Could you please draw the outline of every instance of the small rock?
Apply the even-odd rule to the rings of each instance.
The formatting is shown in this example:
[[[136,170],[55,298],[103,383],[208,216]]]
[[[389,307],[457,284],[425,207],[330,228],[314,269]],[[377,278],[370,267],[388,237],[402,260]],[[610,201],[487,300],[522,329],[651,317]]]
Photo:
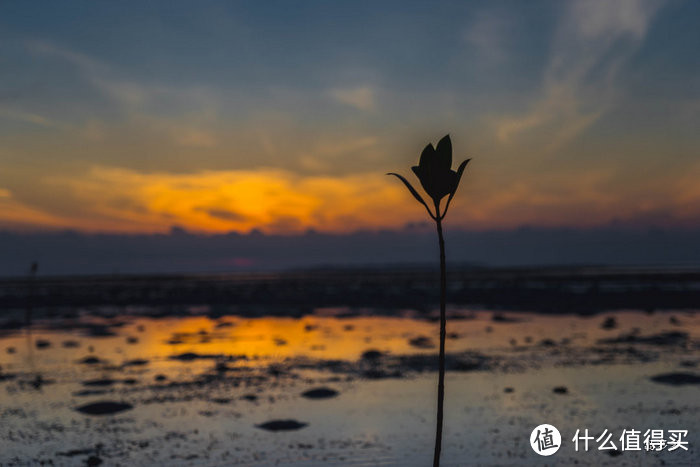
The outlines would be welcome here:
[[[94,364],[98,364],[102,362],[98,357],[92,356],[87,356],[79,361],[78,363],[83,364],[93,365]]]
[[[133,408],[132,404],[110,401],[103,401],[84,405],[77,408],[75,410],[81,413],[89,415],[109,415],[122,412]]]
[[[601,327],[601,329],[609,330],[617,328],[618,325],[615,317],[607,317],[603,322],[600,327]]]
[[[38,349],[43,349],[47,348],[51,346],[51,342],[47,340],[42,339],[38,339],[35,344]]]
[[[553,392],[557,394],[568,394],[568,388],[564,386],[558,386],[553,388]]]
[[[297,430],[308,426],[308,423],[301,422],[290,419],[286,420],[272,420],[255,426],[268,431],[286,431]]]
[[[325,387],[320,387],[303,392],[301,395],[306,398],[311,399],[322,399],[335,397],[339,394],[338,391]]]
[[[650,378],[653,382],[675,386],[688,385],[695,385],[700,384],[700,375],[690,373],[680,372],[673,373],[667,373],[654,376]]]

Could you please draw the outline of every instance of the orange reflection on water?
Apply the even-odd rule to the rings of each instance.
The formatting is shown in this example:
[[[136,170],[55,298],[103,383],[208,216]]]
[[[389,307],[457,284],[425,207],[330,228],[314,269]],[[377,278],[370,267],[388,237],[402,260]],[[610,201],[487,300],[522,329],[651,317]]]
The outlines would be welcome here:
[[[401,318],[381,317],[358,317],[350,319],[307,317],[301,319],[272,317],[250,319],[231,317],[216,322],[202,316],[178,319],[158,320],[145,320],[140,323],[146,328],[141,341],[141,348],[146,354],[163,357],[189,352],[201,354],[243,355],[247,357],[280,360],[290,357],[306,356],[330,359],[357,360],[365,350],[372,349],[394,353],[407,353],[431,349],[415,349],[409,342],[411,338],[422,336],[432,336],[436,329],[435,324]]]
[[[115,335],[109,336],[87,336],[80,326],[70,329],[51,330],[38,326],[29,333],[11,333],[1,337],[2,345],[7,351],[1,354],[0,365],[4,371],[52,372],[77,369],[93,378],[102,376],[126,363],[136,360],[148,361],[144,366],[124,366],[134,371],[142,369],[175,377],[211,370],[222,357],[228,366],[262,367],[296,357],[324,360],[358,360],[366,350],[375,350],[396,355],[423,353],[437,355],[438,327],[436,322],[401,317],[361,316],[342,318],[313,315],[300,318],[274,317],[248,318],[228,316],[216,320],[206,317],[184,317],[150,318],[122,317],[116,321],[90,318],[83,324],[104,322]],[[468,319],[448,319],[447,353],[458,353],[466,350],[497,355],[508,355],[514,351],[546,349],[542,344],[547,340],[566,348],[591,346],[603,339],[634,333],[645,335],[682,330],[692,336],[700,334],[700,315],[692,313],[679,314],[672,323],[664,312],[652,315],[640,312],[615,313],[615,329],[605,329],[601,325],[606,316],[584,317],[566,315],[546,316],[529,313],[512,313],[507,320],[493,320],[492,312],[473,312]],[[106,366],[81,364],[82,359],[89,356],[98,357]],[[190,358],[172,358],[190,353]],[[39,347],[40,340],[49,344]]]

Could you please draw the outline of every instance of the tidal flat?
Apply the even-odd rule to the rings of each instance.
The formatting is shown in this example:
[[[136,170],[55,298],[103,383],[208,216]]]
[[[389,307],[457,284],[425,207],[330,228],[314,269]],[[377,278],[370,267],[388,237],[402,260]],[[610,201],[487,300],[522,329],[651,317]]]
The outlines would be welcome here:
[[[44,317],[23,328],[3,330],[0,339],[0,464],[14,465],[430,465],[434,433],[438,326],[432,314],[410,309],[397,310],[394,316],[374,316],[371,309],[318,308],[301,317],[202,316],[196,308],[187,316],[146,316],[134,308],[76,309],[72,317]],[[591,465],[698,465],[700,438],[700,315],[694,311],[648,312],[629,310],[581,316],[449,307],[446,411],[443,465],[540,465],[543,459],[532,451],[529,440],[532,429],[543,422],[556,426],[562,434],[562,447],[550,460],[556,463]],[[630,429],[686,429],[689,450],[652,452],[620,450],[620,432]],[[599,451],[593,442],[587,452],[575,451],[572,438],[577,428],[597,434],[612,430],[618,451]]]

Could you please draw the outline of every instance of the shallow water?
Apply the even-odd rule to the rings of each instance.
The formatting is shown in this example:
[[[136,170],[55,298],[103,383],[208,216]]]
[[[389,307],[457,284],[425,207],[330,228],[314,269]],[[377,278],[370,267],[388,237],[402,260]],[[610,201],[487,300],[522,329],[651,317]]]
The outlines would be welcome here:
[[[84,312],[79,319],[36,322],[30,330],[7,332],[0,337],[0,421],[0,463],[34,464],[43,461],[61,465],[79,465],[92,456],[107,464],[204,465],[429,465],[433,456],[436,383],[435,363],[437,325],[407,310],[398,317],[349,316],[348,310],[322,309],[302,318],[185,317],[156,319],[133,316],[105,318]],[[449,322],[447,392],[443,465],[495,465],[557,463],[655,465],[663,461],[671,465],[697,465],[700,427],[698,384],[670,385],[650,381],[651,376],[672,372],[700,375],[700,316],[696,313],[662,313],[620,312],[588,317],[509,313],[504,316],[485,311],[455,309]],[[571,438],[578,427],[598,434],[606,428],[619,437],[623,428],[687,429],[690,450],[654,453],[626,451],[615,458],[593,446],[589,452],[575,452]],[[563,433],[562,449],[549,459],[537,456],[528,443],[532,429],[543,422],[553,424]],[[100,400],[128,403],[134,408],[112,415],[85,415],[75,409]],[[298,430],[270,432],[256,426],[280,418],[308,424]],[[320,386],[335,389],[339,395],[324,399],[306,399],[301,393]],[[559,385],[567,388],[564,394],[552,392]],[[600,325],[613,316],[608,330]]]

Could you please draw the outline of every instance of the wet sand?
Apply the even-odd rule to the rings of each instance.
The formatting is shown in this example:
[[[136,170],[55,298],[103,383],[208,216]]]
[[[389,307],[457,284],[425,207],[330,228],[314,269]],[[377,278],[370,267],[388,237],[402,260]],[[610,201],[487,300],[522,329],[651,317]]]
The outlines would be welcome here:
[[[373,317],[344,308],[323,308],[301,318],[191,317],[154,318],[82,311],[78,318],[37,320],[30,329],[6,330],[0,337],[0,464],[34,465],[43,462],[61,466],[89,463],[151,465],[430,465],[434,438],[437,323],[415,310],[403,310],[394,317]],[[535,425],[551,423],[560,429],[565,444],[550,460],[561,464],[606,465],[698,465],[699,435],[700,315],[694,312],[656,312],[623,311],[586,317],[452,308],[448,325],[448,372],[443,465],[541,465],[544,459],[531,450],[528,437]],[[606,428],[618,434],[625,428],[687,429],[691,450],[653,453],[626,451],[614,457],[603,451],[575,452],[570,439],[577,428],[600,432]]]

